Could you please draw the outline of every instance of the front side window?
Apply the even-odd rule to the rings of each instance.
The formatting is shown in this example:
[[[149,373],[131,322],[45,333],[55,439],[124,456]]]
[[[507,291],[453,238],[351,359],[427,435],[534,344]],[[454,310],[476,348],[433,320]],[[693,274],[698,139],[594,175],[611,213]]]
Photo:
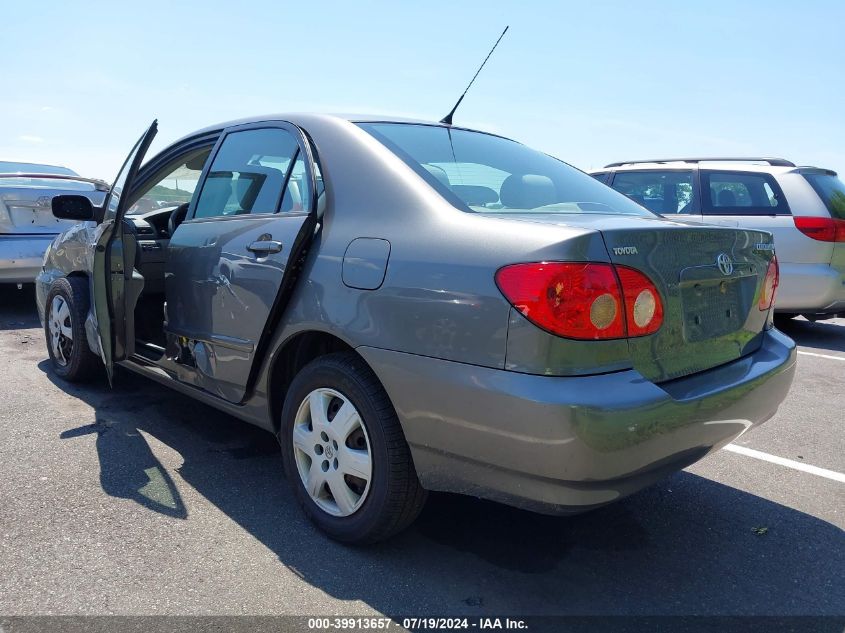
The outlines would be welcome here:
[[[277,128],[262,128],[230,133],[225,138],[210,168],[197,202],[195,218],[263,213],[275,213],[279,208],[291,164],[296,164],[299,147],[295,138],[285,130]],[[296,202],[288,203],[288,211],[293,211],[298,203],[302,209],[302,197]],[[302,171],[306,171],[303,163]]]
[[[175,165],[171,164],[164,168],[161,173],[154,175],[149,183],[133,194],[134,201],[128,210],[127,214],[139,214],[158,209],[172,208],[191,201],[200,178],[205,163],[211,151],[211,146],[193,151],[189,155],[180,158]]]
[[[687,214],[692,212],[692,170],[672,171],[650,171],[631,171],[617,172],[613,180],[612,187],[648,209],[661,214]]]
[[[650,216],[650,212],[580,171],[554,158],[513,141],[485,133],[431,125],[392,123],[360,123],[359,126],[385,145],[458,209],[467,212],[501,213],[618,214]]]
[[[766,215],[789,214],[789,208],[779,186],[771,175],[762,173],[701,171],[703,213],[713,215]]]
[[[845,219],[845,184],[832,172],[827,172],[823,173],[805,173],[804,176],[808,181],[825,204],[832,216],[839,219]]]

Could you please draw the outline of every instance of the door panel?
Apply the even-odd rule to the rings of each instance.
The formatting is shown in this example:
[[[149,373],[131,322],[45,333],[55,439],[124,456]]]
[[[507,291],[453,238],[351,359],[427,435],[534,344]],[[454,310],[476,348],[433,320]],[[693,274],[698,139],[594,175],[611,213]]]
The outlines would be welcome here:
[[[121,169],[106,199],[103,220],[99,225],[92,267],[93,297],[93,308],[96,319],[100,341],[100,352],[110,384],[113,379],[113,363],[127,358],[134,352],[134,312],[135,304],[143,289],[143,277],[134,268],[137,245],[134,235],[125,224],[126,198],[123,193],[129,191],[145,154],[157,132],[157,122],[155,120],[134,146]]]
[[[189,348],[198,373],[198,385],[232,402],[241,401],[265,324],[273,307],[288,265],[288,256],[308,215],[302,213],[294,215],[246,216],[225,219],[182,222],[172,238],[169,247],[166,282],[168,305],[167,333],[183,338]],[[249,247],[258,241],[282,243],[280,252],[250,252]]]
[[[306,237],[314,234],[313,174],[305,141],[293,128],[236,129],[224,137],[208,169],[199,196],[185,221],[176,229],[169,242],[165,280],[167,304],[167,357],[181,365],[175,375],[229,401],[240,402],[245,396],[254,367],[261,353],[263,336],[268,332],[268,322],[285,306],[285,289],[291,285],[292,263],[298,261]]]

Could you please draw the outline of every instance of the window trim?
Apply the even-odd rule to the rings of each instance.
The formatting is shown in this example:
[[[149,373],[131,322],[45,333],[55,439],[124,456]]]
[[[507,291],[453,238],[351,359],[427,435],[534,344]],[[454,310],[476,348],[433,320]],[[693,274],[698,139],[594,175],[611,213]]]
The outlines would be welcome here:
[[[282,120],[269,120],[232,126],[222,130],[202,171],[197,188],[197,193],[192,199],[186,215],[184,222],[222,221],[234,219],[259,218],[265,218],[276,215],[287,217],[301,216],[316,213],[317,202],[315,176],[313,167],[314,159],[314,154],[302,130],[290,122]],[[207,180],[210,169],[227,137],[235,133],[258,129],[282,129],[290,133],[298,145],[297,149],[285,175],[283,185],[276,203],[274,211],[234,215],[195,216],[197,204]],[[308,178],[310,192],[308,210],[280,213],[281,205],[295,161],[302,154],[305,164],[305,170]]]
[[[743,217],[768,217],[789,216],[793,215],[786,197],[776,178],[772,174],[764,172],[722,169],[699,169],[699,175],[700,181],[699,185],[702,215],[706,217],[720,216]],[[776,207],[771,207],[772,213],[762,213],[755,211],[764,207],[711,207],[710,178],[711,174],[721,174],[741,176],[757,176],[762,177],[783,204]]]
[[[700,198],[696,191],[700,189],[698,185],[698,170],[693,168],[682,168],[653,168],[622,170],[621,171],[615,170],[611,172],[611,177],[606,184],[622,195],[626,195],[613,187],[617,177],[628,174],[635,173],[666,173],[671,172],[686,173],[690,173],[690,179],[692,191],[691,193],[690,210],[685,213],[677,213],[667,214],[650,211],[662,217],[666,217],[671,218],[676,217],[683,218],[702,215]]]

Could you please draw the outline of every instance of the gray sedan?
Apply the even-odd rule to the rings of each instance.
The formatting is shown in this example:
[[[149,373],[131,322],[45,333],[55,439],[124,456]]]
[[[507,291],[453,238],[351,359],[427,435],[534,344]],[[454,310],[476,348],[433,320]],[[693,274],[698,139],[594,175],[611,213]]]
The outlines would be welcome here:
[[[66,380],[81,380],[118,364],[278,435],[288,480],[308,517],[331,537],[348,542],[372,542],[391,536],[415,520],[429,490],[458,491],[546,513],[577,513],[614,501],[692,463],[773,415],[789,389],[795,369],[795,343],[771,326],[778,271],[770,234],[759,230],[697,226],[660,217],[567,164],[508,139],[451,125],[382,118],[297,114],[241,120],[207,128],[180,140],[139,167],[155,132],[155,123],[132,150],[102,209],[80,196],[61,196],[52,203],[57,217],[90,221],[54,242],[38,277],[37,298],[53,369]]]

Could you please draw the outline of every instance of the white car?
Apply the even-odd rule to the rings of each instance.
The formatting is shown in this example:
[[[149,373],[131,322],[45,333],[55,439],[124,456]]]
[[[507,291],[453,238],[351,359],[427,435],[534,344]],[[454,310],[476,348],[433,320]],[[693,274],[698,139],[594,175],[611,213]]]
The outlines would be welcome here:
[[[54,196],[62,194],[81,194],[89,198],[94,205],[101,204],[109,185],[101,181],[81,177],[73,171],[65,167],[30,163],[0,161],[0,283],[32,283],[40,270],[43,258],[48,246],[56,236],[73,225],[73,221],[57,219],[52,213],[51,203]]]
[[[658,159],[612,163],[591,175],[651,210],[666,216],[693,222],[771,231],[773,236],[781,275],[775,311],[782,317],[801,315],[813,320],[845,316],[845,186],[834,171],[813,167],[799,167],[783,158],[689,158],[685,159]]]

